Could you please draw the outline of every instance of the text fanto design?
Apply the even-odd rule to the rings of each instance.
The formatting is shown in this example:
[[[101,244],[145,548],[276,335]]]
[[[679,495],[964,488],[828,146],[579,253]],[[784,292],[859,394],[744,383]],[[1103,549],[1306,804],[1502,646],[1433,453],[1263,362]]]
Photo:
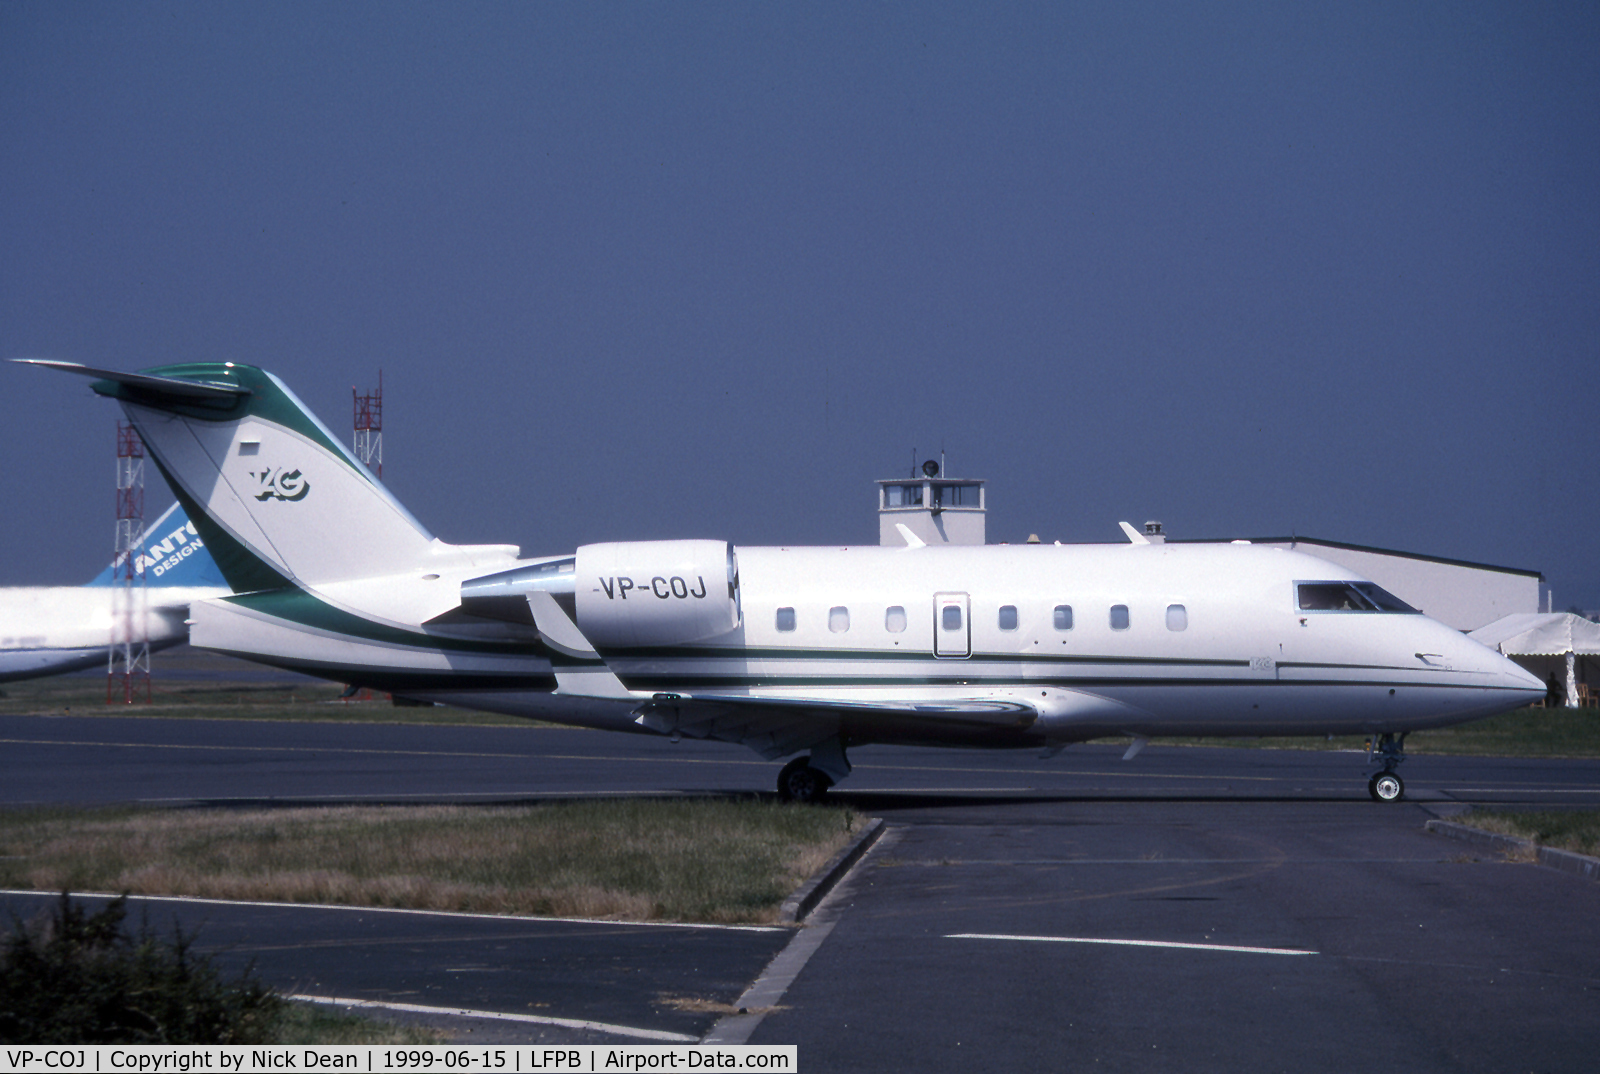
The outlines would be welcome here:
[[[266,470],[249,472],[251,476],[257,478],[261,485],[262,491],[258,492],[255,497],[258,501],[266,501],[273,498],[284,501],[300,501],[309,493],[309,483],[304,480],[301,470],[297,469],[287,471],[278,468]]]

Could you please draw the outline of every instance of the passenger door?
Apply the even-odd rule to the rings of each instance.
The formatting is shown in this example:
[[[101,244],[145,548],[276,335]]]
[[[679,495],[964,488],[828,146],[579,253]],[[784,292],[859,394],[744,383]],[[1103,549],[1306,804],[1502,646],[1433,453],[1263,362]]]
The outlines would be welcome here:
[[[961,658],[971,656],[971,638],[968,593],[938,593],[934,599],[934,656],[939,657]]]

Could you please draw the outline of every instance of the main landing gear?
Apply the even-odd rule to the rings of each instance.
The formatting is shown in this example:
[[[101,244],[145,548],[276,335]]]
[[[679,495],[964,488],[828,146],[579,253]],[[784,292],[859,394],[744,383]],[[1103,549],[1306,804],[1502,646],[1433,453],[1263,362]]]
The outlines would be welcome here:
[[[1375,736],[1369,740],[1368,763],[1378,762],[1382,767],[1369,779],[1369,793],[1376,802],[1393,802],[1401,800],[1404,795],[1404,782],[1394,769],[1404,760],[1403,746],[1406,735],[1402,733],[1397,740],[1393,733],[1384,733],[1381,737]]]
[[[779,773],[777,784],[779,798],[783,801],[791,801],[807,804],[814,804],[823,800],[827,791],[833,784],[833,780],[820,770],[810,766],[810,757],[797,757],[786,764]]]
[[[836,736],[816,745],[809,756],[796,758],[787,763],[780,772],[777,781],[777,791],[781,800],[812,804],[821,802],[830,788],[848,776],[851,770],[842,739]]]

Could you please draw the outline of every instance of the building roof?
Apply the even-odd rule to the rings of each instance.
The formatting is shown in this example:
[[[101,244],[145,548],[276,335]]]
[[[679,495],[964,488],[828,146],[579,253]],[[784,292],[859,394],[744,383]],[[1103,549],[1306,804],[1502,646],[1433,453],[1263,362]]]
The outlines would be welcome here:
[[[1310,544],[1378,555],[1382,555],[1452,566],[1529,577],[1544,581],[1543,573],[1536,570],[1508,567],[1376,547],[1299,535],[1243,538],[1254,544]],[[1230,539],[1222,538],[1168,538],[1169,543],[1228,543]]]

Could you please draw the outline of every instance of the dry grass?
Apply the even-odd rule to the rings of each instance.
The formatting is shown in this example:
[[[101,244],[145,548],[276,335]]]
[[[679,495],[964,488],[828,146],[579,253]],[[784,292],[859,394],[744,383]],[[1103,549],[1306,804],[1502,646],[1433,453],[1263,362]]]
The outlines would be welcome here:
[[[772,922],[784,897],[836,854],[860,823],[850,811],[793,807],[758,801],[625,800],[510,807],[434,806],[249,810],[133,810],[16,811],[0,814],[0,885],[41,890],[85,890],[572,917],[727,922]]]
[[[385,694],[368,692],[352,699],[341,699],[342,685],[311,680],[278,682],[191,681],[157,676],[152,681],[149,701],[106,703],[106,681],[103,675],[70,675],[0,684],[0,714],[92,717],[263,720],[302,722],[448,724],[532,726],[534,722],[515,717],[472,712],[444,706],[398,707]]]
[[[380,1017],[368,1017],[320,1004],[289,1002],[284,1005],[283,1014],[274,1030],[271,1043],[298,1045],[426,1045],[443,1043],[448,1039],[445,1033],[430,1026],[393,1021]]]
[[[709,1013],[723,1015],[743,1013],[764,1016],[773,1013],[788,1010],[786,1006],[778,1005],[765,1007],[741,1008],[729,1003],[698,997],[669,994],[658,994],[655,1001],[658,1005],[689,1013]]]
[[[1410,755],[1449,755],[1521,757],[1600,757],[1600,712],[1592,708],[1572,709],[1523,707],[1507,713],[1444,728],[1415,732],[1406,737],[1405,751]],[[1153,738],[1151,742],[1160,744],[1315,750],[1366,750],[1366,739],[1362,736],[1268,736],[1249,738]],[[1129,739],[1109,739],[1101,741],[1123,743]]]
[[[1494,833],[1532,840],[1538,845],[1593,856],[1600,856],[1600,810],[1500,812],[1474,810],[1461,816],[1451,818],[1454,822]],[[1534,855],[1530,849],[1525,858],[1531,861]]]

